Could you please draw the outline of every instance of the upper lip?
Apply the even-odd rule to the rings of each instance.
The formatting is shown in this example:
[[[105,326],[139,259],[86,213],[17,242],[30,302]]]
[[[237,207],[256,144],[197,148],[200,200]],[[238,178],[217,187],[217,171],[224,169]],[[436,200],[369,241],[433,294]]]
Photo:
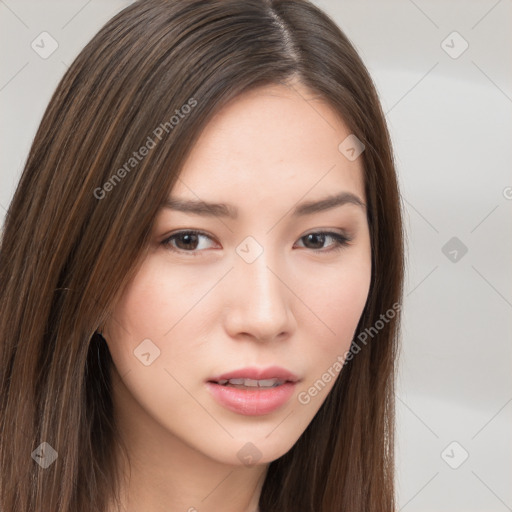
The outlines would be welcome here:
[[[226,380],[240,378],[245,378],[255,380],[265,380],[274,378],[285,381],[296,382],[300,379],[295,374],[279,366],[270,366],[272,367],[260,368],[252,367],[239,369],[231,371],[218,375],[212,377],[208,379],[208,382],[218,382],[222,380]]]

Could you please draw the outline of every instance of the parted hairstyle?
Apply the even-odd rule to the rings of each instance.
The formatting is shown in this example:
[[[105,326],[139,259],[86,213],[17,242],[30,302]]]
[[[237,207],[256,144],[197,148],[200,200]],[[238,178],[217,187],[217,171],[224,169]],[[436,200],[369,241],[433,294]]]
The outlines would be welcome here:
[[[119,442],[113,416],[110,370],[113,363],[106,343],[100,343],[98,331],[144,257],[155,216],[178,178],[182,166],[207,122],[231,99],[257,86],[301,82],[331,106],[365,147],[362,157],[372,257],[371,289],[355,333],[375,324],[382,314],[401,301],[404,270],[402,208],[390,136],[372,78],[348,38],[325,12],[306,0],[140,0],[123,9],[102,27],[69,67],[53,95],[37,131],[3,226],[0,250],[0,509],[4,512],[103,512],[119,487],[113,444]],[[283,456],[270,463],[259,501],[260,512],[394,512],[394,391],[399,345],[400,313],[396,315],[347,362],[324,403],[295,445]],[[45,470],[30,454],[45,441],[59,453],[56,461]],[[130,158],[150,137],[155,146],[135,163]]]

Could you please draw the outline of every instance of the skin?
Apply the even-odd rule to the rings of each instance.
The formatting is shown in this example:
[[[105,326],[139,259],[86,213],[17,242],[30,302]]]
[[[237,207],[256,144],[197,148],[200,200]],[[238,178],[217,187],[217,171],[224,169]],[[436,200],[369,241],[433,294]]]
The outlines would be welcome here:
[[[156,217],[149,252],[103,329],[114,363],[112,376],[115,417],[131,458],[131,475],[122,486],[123,506],[131,512],[255,512],[268,464],[289,451],[310,423],[335,383],[334,378],[305,405],[298,402],[298,394],[308,390],[348,349],[368,296],[371,276],[371,244],[365,208],[351,203],[294,219],[290,210],[303,201],[317,200],[347,190],[365,201],[362,157],[350,162],[337,147],[351,132],[330,107],[297,82],[293,86],[271,85],[246,93],[227,104],[206,127],[185,166],[171,197],[228,203],[239,208],[239,219],[203,216],[164,208]],[[224,408],[207,392],[205,381],[211,376],[247,366],[267,367],[273,365],[283,366],[301,378],[291,399],[277,411],[261,416],[244,416]],[[149,339],[160,349],[160,355],[147,367],[133,353],[143,339]],[[250,235],[263,249],[263,253],[249,265],[235,250]],[[304,235],[325,231],[348,233],[353,239],[338,252],[333,237],[309,239]],[[249,441],[262,453],[256,465],[246,466],[236,454]],[[161,243],[178,230],[197,229],[207,233],[196,238],[176,237],[167,245]],[[122,458],[119,467],[127,471]]]

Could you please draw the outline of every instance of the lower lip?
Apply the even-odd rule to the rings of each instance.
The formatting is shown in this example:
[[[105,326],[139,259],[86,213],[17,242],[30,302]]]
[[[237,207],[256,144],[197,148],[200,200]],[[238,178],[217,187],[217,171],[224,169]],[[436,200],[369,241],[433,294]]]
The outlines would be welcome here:
[[[287,382],[279,386],[271,388],[242,389],[226,386],[211,382],[207,382],[207,387],[215,399],[222,405],[233,412],[249,416],[253,416],[269,414],[285,404],[290,399],[294,392],[296,383],[292,382]]]

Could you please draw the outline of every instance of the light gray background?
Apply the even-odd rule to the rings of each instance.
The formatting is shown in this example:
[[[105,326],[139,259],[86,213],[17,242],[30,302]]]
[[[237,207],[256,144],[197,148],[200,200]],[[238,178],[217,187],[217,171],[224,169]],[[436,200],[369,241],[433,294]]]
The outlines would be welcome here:
[[[397,484],[400,511],[500,512],[512,509],[512,378],[511,374],[512,252],[512,177],[511,173],[512,95],[512,0],[464,1],[401,0],[376,2],[323,0],[314,2],[334,18],[358,49],[377,85],[393,140],[404,203],[408,245],[408,259],[397,405],[398,409]],[[1,81],[0,223],[4,217],[43,111],[66,68],[102,25],[129,2],[120,0],[46,1],[0,0]],[[58,49],[45,60],[31,48],[31,44],[45,30],[58,42]],[[442,249],[452,237],[457,237],[459,245]],[[457,56],[467,41],[469,47]],[[468,249],[463,255],[460,243]]]

